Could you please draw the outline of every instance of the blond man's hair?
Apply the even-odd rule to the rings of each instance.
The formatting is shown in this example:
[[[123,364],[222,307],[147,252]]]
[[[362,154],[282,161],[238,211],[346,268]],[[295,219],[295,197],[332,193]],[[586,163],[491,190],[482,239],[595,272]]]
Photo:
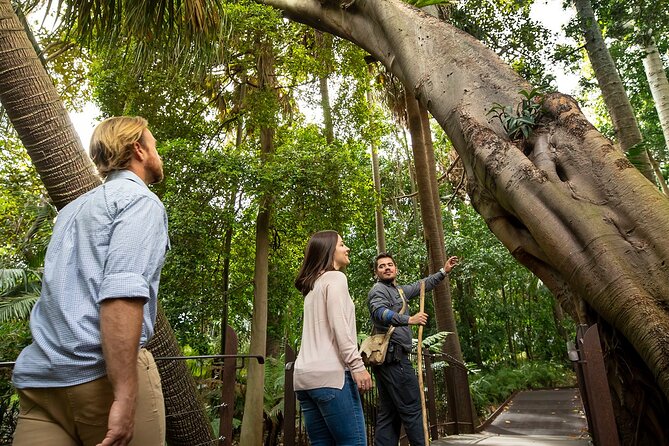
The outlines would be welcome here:
[[[95,128],[90,141],[90,155],[101,177],[106,178],[111,171],[127,169],[133,158],[133,144],[137,142],[143,143],[143,131],[148,128],[148,121],[140,116],[133,117],[124,116],[109,118],[103,121]]]

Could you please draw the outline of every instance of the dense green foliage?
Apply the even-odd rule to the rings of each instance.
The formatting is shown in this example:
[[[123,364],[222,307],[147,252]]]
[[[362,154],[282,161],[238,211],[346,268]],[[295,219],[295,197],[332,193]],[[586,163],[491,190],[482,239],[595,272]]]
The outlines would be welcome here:
[[[302,298],[292,285],[309,235],[320,229],[336,229],[351,249],[351,263],[347,271],[351,294],[356,304],[358,331],[366,334],[370,329],[365,297],[373,283],[370,263],[376,252],[374,204],[377,197],[383,205],[386,241],[400,268],[400,283],[415,281],[429,273],[415,188],[415,173],[406,131],[389,110],[367,102],[368,91],[376,98],[393,96],[391,80],[375,65],[370,75],[363,51],[338,39],[321,46],[312,29],[283,21],[277,12],[248,1],[226,4],[221,13],[230,29],[226,39],[189,54],[195,67],[181,67],[182,56],[170,58],[139,34],[123,35],[122,27],[115,30],[115,45],[105,45],[104,38],[82,50],[67,51],[49,62],[57,84],[69,104],[80,105],[81,97],[95,101],[103,116],[134,114],[146,117],[158,142],[167,178],[153,189],[167,206],[172,247],[162,274],[160,301],[186,354],[212,354],[221,352],[221,331],[226,321],[239,334],[241,352],[248,350],[254,289],[255,221],[263,195],[272,198],[266,386],[266,411],[270,425],[277,423],[281,405],[283,344],[297,346],[301,333]],[[544,286],[514,259],[492,235],[459,188],[462,179],[456,171],[445,175],[456,159],[442,130],[434,130],[438,174],[444,176],[440,188],[447,254],[460,256],[461,264],[449,276],[464,359],[479,371],[471,377],[472,391],[479,414],[504,400],[513,390],[571,384],[574,378],[565,371],[565,342],[573,338],[573,322],[565,318]],[[45,204],[45,194],[26,154],[3,120],[0,127],[0,267],[0,308],[19,293],[36,289],[53,215]],[[473,0],[447,7],[448,20],[488,44],[533,84],[547,91],[555,82],[547,62],[553,47],[546,30],[529,19],[529,2],[484,2]],[[666,169],[667,151],[638,55],[627,49],[639,43],[639,35],[617,25],[634,14],[649,9],[640,3],[605,2],[599,6],[600,20],[612,38],[612,51],[629,92],[648,148]],[[0,360],[13,360],[29,339],[25,307],[0,322]],[[259,89],[258,57],[260,44],[271,40],[278,88],[271,95]],[[319,79],[327,76],[335,140],[329,143],[324,133]],[[380,198],[372,193],[370,146],[380,147],[382,190]],[[553,56],[579,71],[583,65],[582,52],[564,46]],[[274,131],[274,154],[262,159],[260,152],[260,128],[270,124]],[[527,137],[539,110],[526,92],[526,108],[532,112],[514,131]],[[667,54],[667,25],[660,20],[650,28],[662,54]],[[603,107],[597,98],[591,103],[599,130],[613,134]],[[72,35],[62,31],[42,38],[56,50],[70,46]],[[582,76],[583,98],[595,88],[591,76]],[[245,370],[239,373],[238,398],[244,399]],[[433,317],[426,328],[426,337],[437,332]],[[5,375],[0,380],[0,395],[9,389]],[[434,314],[431,298],[426,300],[428,314]],[[216,392],[210,392],[211,404],[216,406]]]

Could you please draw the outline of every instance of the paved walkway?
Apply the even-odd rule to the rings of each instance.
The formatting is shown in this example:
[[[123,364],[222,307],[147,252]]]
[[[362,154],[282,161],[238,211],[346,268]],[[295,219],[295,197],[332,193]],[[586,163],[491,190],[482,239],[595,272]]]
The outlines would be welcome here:
[[[524,391],[517,393],[514,397],[495,419],[479,434],[451,436],[431,442],[432,446],[474,445],[497,446],[592,446],[587,430],[587,424],[578,389],[556,389],[554,390]]]

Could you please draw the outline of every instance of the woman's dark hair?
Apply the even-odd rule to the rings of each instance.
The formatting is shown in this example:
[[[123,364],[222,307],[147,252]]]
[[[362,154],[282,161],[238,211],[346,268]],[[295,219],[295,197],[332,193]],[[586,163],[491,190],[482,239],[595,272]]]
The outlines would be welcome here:
[[[305,296],[313,289],[316,280],[322,272],[334,270],[334,254],[337,244],[339,236],[337,232],[332,230],[326,230],[317,232],[311,236],[305,249],[305,255],[302,264],[295,281],[296,288]]]

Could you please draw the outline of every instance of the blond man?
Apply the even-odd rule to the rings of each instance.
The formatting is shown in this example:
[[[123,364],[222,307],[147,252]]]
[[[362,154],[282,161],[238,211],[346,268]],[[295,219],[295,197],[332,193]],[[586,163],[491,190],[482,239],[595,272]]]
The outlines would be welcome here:
[[[70,203],[59,212],[46,255],[41,295],[31,314],[30,324],[33,341],[18,357],[12,380],[20,396],[20,414],[14,437],[14,446],[76,445],[93,446],[163,446],[165,434],[164,405],[159,375],[152,356],[144,347],[154,333],[160,272],[169,246],[166,211],[160,200],[146,185],[163,180],[162,161],[156,150],[156,141],[147,126],[147,121],[139,117],[113,117],[97,125],[91,138],[90,153],[105,183]]]

